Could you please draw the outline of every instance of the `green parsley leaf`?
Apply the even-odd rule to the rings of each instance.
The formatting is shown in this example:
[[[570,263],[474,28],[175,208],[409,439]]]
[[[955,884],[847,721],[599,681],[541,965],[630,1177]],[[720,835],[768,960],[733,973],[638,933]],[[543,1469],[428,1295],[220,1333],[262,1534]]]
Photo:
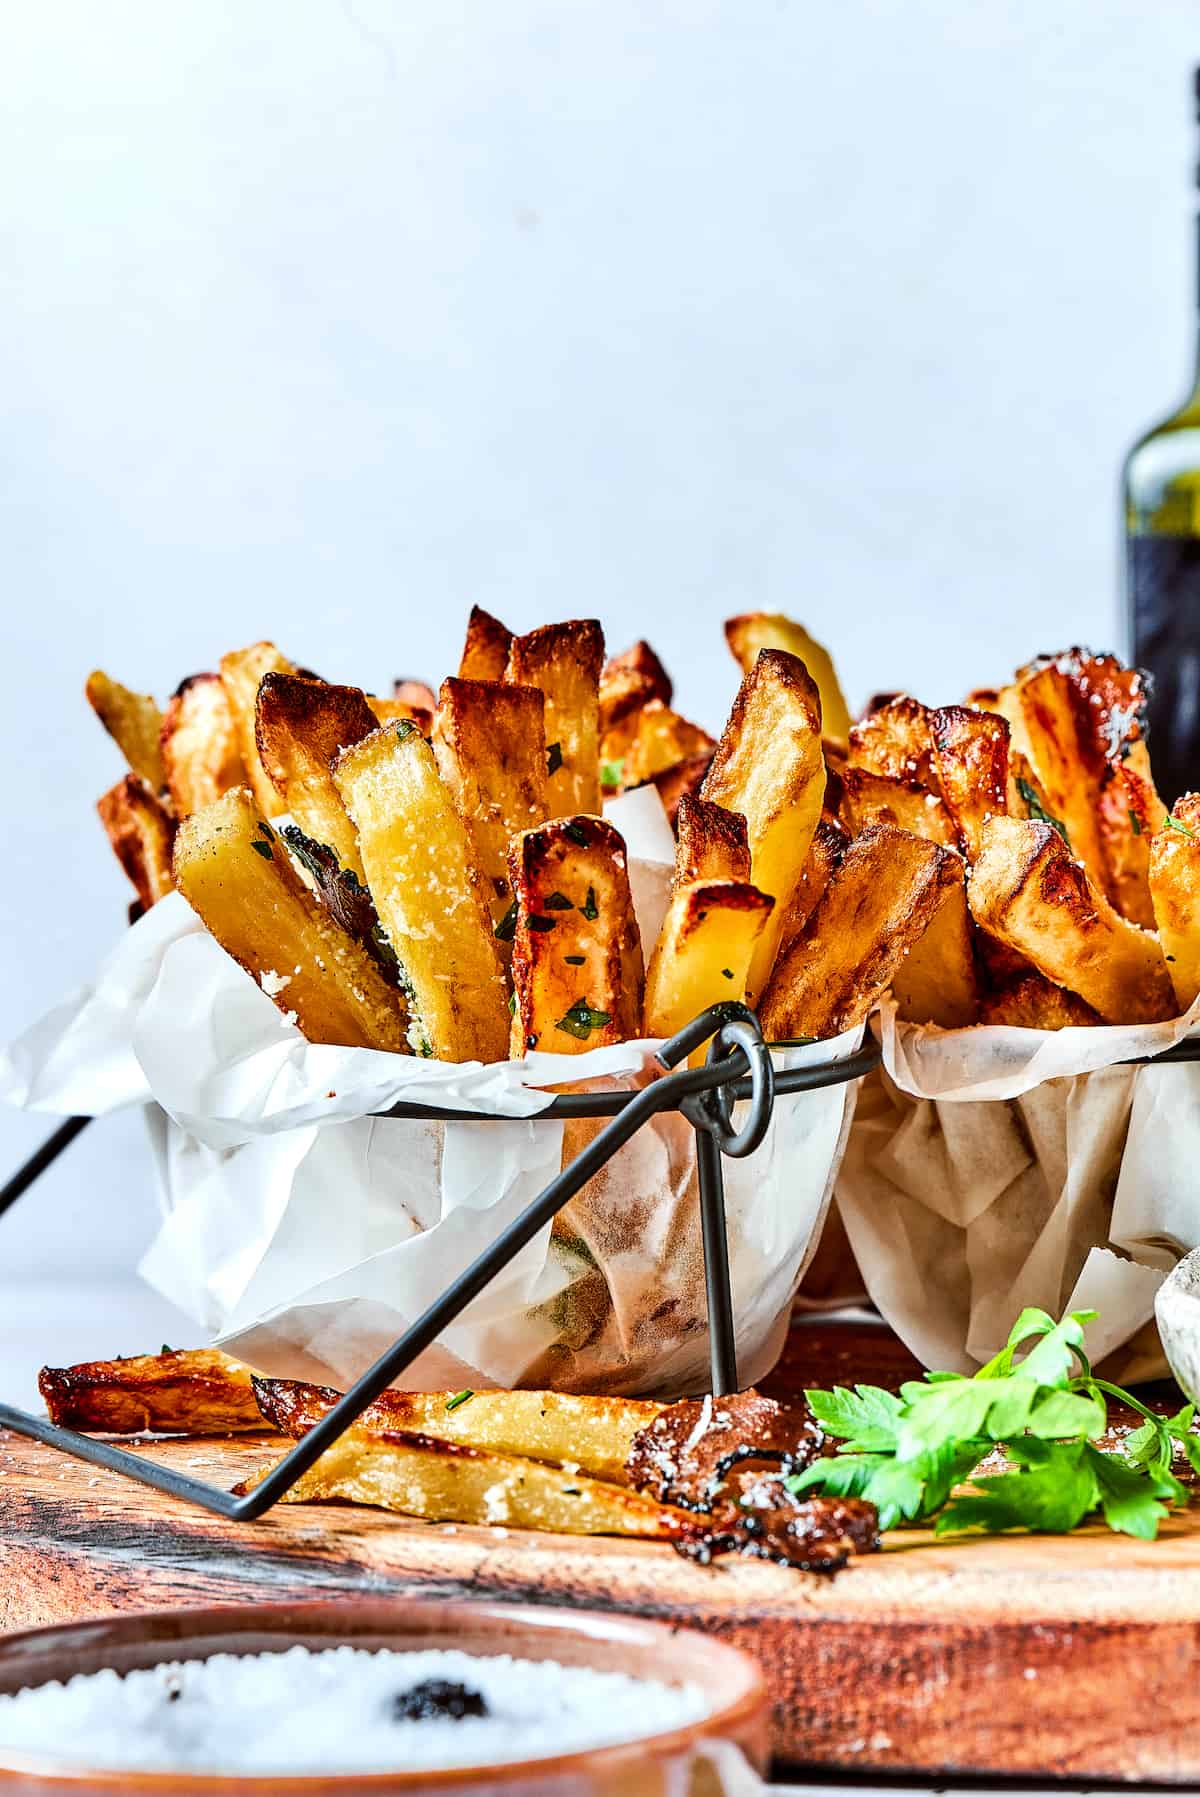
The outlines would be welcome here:
[[[1194,841],[1200,840],[1195,831],[1181,822],[1169,813],[1164,819],[1164,826],[1172,829]]]
[[[515,992],[510,994],[508,1002],[508,1007],[510,1016],[515,1015],[517,1001]]]
[[[831,1393],[818,1390],[806,1391],[806,1399],[813,1414],[828,1434],[849,1440],[852,1451],[868,1452],[895,1449],[897,1438],[897,1420],[904,1406],[901,1398],[881,1388],[858,1384],[853,1392],[836,1386]]]
[[[1066,828],[1062,822],[1047,811],[1041,803],[1035,790],[1027,780],[1019,777],[1016,782],[1018,792],[1028,808],[1030,818],[1048,824],[1058,832],[1066,846],[1070,849],[1070,841]]]
[[[400,719],[393,722],[393,729],[397,740],[401,742],[406,741],[412,735],[417,732],[418,727],[412,719]]]
[[[447,1399],[445,1406],[446,1413],[451,1413],[467,1403],[475,1395],[472,1389],[463,1389]]]
[[[581,824],[571,821],[563,823],[562,833],[571,842],[580,847],[586,847],[590,844],[587,832]]]
[[[593,1008],[582,1000],[576,1002],[556,1024],[557,1029],[579,1040],[586,1040],[594,1029],[602,1029],[611,1022],[610,1014]]]
[[[250,846],[262,857],[269,860],[273,860],[273,852],[270,842],[254,839]]]
[[[734,977],[733,971],[728,968],[722,968],[722,976],[732,981]]]
[[[600,762],[600,780],[602,787],[617,788],[623,784],[624,776],[624,757]]]
[[[581,915],[589,921],[597,919],[599,914],[594,887],[589,885],[584,905],[580,907]]]
[[[272,842],[275,840],[274,833],[270,827],[265,821],[260,819],[258,822],[258,830],[267,841]]]
[[[574,908],[572,903],[562,892],[554,891],[547,896],[543,902],[545,910],[569,910]]]
[[[568,955],[563,957],[566,964],[576,966],[581,966],[586,964],[586,957],[582,955]]]
[[[515,936],[518,912],[517,902],[514,898],[503,915],[494,926],[493,934],[496,939],[502,941],[512,941]]]
[[[1140,818],[1131,807],[1128,812],[1132,832],[1135,837],[1142,835],[1142,826]]]
[[[547,775],[551,776],[564,766],[561,745],[558,741],[547,745]]]

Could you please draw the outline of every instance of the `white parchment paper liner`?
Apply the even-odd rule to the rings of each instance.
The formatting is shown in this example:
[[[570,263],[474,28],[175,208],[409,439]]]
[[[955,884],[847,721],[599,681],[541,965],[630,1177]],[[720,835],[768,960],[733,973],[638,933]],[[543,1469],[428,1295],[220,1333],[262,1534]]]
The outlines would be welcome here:
[[[599,1123],[534,1121],[563,1082],[635,1086],[659,1075],[652,1042],[632,1042],[571,1058],[542,1052],[487,1067],[309,1044],[207,933],[182,898],[171,894],[127,933],[91,988],[49,1014],[0,1058],[0,1096],[31,1109],[93,1113],[146,1103],[162,1192],[163,1222],[140,1267],[145,1279],[231,1349],[265,1371],[345,1385],[365,1369],[545,1186]],[[404,1378],[411,1387],[515,1385],[646,1393],[708,1389],[708,1346],[693,1131],[680,1115],[655,1118],[509,1266]],[[767,1140],[750,1160],[724,1162],[740,1374],[746,1383],[763,1376],[778,1356],[793,1293],[819,1234],[853,1106],[853,1086],[779,1099]],[[631,848],[632,887],[644,940],[652,941],[666,901],[673,839],[652,788],[612,811]],[[368,1115],[403,1100],[489,1114],[489,1123],[381,1119]],[[777,1065],[801,1065],[852,1053],[862,1034],[856,1030],[833,1042],[779,1051]]]
[[[925,1364],[968,1373],[998,1349],[1021,1306],[1099,1309],[1088,1343],[1094,1358],[1119,1353],[1113,1369],[1126,1379],[1155,1377],[1166,1369],[1152,1323],[1156,1288],[1181,1255],[1200,1243],[1200,1065],[1122,1066],[1123,1060],[1157,1054],[1194,1031],[1200,1018],[1200,1000],[1185,1016],[1164,1024],[1044,1032],[1003,1027],[948,1031],[902,1024],[888,1002],[879,1016],[884,1071],[864,1082],[837,1187],[837,1204],[871,1297],[893,1328]]]

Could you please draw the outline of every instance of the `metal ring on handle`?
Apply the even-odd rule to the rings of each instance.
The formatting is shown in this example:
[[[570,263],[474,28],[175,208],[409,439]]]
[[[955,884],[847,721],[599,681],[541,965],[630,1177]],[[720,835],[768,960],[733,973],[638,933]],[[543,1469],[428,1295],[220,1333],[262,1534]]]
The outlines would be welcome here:
[[[706,1059],[709,1065],[716,1065],[740,1053],[747,1061],[751,1086],[748,1117],[740,1130],[733,1130],[731,1081],[697,1097],[695,1104],[722,1153],[731,1158],[743,1158],[751,1154],[761,1145],[770,1123],[775,1098],[775,1071],[768,1046],[755,1019],[751,1017],[726,1021],[711,1042]]]

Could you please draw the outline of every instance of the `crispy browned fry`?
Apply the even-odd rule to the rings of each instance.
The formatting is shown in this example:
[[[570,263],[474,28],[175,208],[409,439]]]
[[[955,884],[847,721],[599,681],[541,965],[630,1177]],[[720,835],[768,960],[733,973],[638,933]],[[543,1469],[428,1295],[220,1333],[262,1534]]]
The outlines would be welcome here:
[[[595,620],[578,620],[541,627],[512,641],[504,678],[510,682],[538,687],[545,694],[545,732],[550,771],[548,783],[548,808],[551,818],[579,813],[598,814],[601,807],[599,772],[599,676],[605,655],[602,626]]]
[[[760,651],[767,648],[787,651],[802,661],[819,691],[824,733],[835,742],[844,742],[850,730],[851,719],[832,658],[827,650],[818,643],[803,626],[783,614],[751,613],[728,619],[724,627],[728,644],[744,675],[750,672]]]
[[[378,725],[405,721],[414,723],[422,735],[428,736],[432,727],[433,709],[411,705],[407,700],[391,696],[383,696],[366,693],[365,698]]]
[[[1069,676],[1055,662],[1039,667],[1018,681],[1017,694],[1028,742],[1028,754],[1045,797],[1049,813],[1065,829],[1072,854],[1082,862],[1103,891],[1107,875],[1096,813],[1100,774],[1087,737],[1080,732],[1075,688]]]
[[[668,769],[701,754],[711,755],[716,745],[708,733],[653,698],[637,712],[636,725],[623,757],[621,784],[624,789],[641,785]]]
[[[783,650],[764,649],[743,681],[702,790],[703,797],[747,818],[753,884],[776,902],[759,936],[747,984],[748,1002],[753,1004],[763,990],[776,955],[779,934],[820,816],[827,778],[822,753],[820,695],[802,662]]]
[[[97,802],[97,810],[113,850],[136,891],[143,910],[147,910],[160,898],[173,889],[171,853],[175,827],[174,822],[145,781],[129,772]]]
[[[263,1419],[254,1392],[250,1369],[217,1349],[164,1350],[161,1354],[79,1364],[68,1368],[43,1367],[37,1382],[52,1423],[79,1430],[120,1435],[156,1433],[196,1436],[263,1430]]]
[[[628,671],[648,682],[651,688],[649,697],[658,699],[665,705],[670,705],[673,697],[673,683],[663,664],[650,644],[640,639],[628,649],[609,659],[604,665],[601,675],[601,704],[603,710],[605,686]]]
[[[135,693],[100,670],[94,670],[85,683],[85,695],[104,727],[116,742],[133,772],[147,783],[155,794],[161,791],[165,783],[159,740],[163,720],[158,704],[152,697]]]
[[[631,899],[624,841],[611,825],[596,817],[554,820],[514,838],[509,849],[509,877],[518,906],[512,967],[515,996],[511,1052],[518,1057],[527,1048],[574,1055],[639,1035],[644,982],[640,939]]]
[[[748,882],[750,875],[750,855],[747,824],[744,817],[721,806],[685,795],[679,803],[676,824],[677,841],[673,885],[676,890],[702,881],[721,880]]]
[[[934,775],[958,835],[958,845],[969,862],[973,862],[979,851],[982,826],[989,816],[1005,814],[1009,807],[1009,729],[1005,720],[993,712],[962,706],[950,706],[934,710],[929,717]]]
[[[393,697],[396,701],[409,705],[414,713],[421,712],[432,714],[436,707],[437,699],[433,688],[425,681],[409,678],[396,678],[393,683]]]
[[[231,652],[220,659],[220,674],[230,706],[240,752],[250,789],[261,812],[268,819],[279,814],[284,808],[275,787],[261,763],[256,741],[256,705],[259,686],[267,673],[296,674],[295,665],[270,641],[261,641],[242,650]]]
[[[1143,740],[1147,697],[1146,678],[1139,670],[1125,666],[1116,656],[1108,653],[1096,654],[1077,645],[1052,656],[1041,656],[1018,671],[1019,684],[1051,666],[1067,680],[1073,692],[1077,734],[1088,765],[1095,772],[1111,757],[1124,755],[1132,743]]]
[[[606,790],[620,790],[630,783],[625,779],[624,758],[637,733],[640,711],[657,696],[655,682],[649,677],[633,669],[620,669],[600,682],[598,715],[600,736],[601,780]]]
[[[1179,799],[1162,827],[1149,841],[1149,879],[1155,916],[1178,1011],[1188,1009],[1200,991],[1200,795],[1188,794]]]
[[[672,827],[676,825],[679,804],[684,796],[700,796],[713,758],[707,754],[700,754],[655,776],[653,781]]]
[[[547,814],[547,763],[544,724],[544,696],[537,687],[449,678],[443,681],[431,739],[439,772],[466,824],[484,880],[484,889],[494,924],[501,924],[512,900],[507,863],[509,838],[544,821]]]
[[[334,784],[331,761],[344,749],[360,741],[377,728],[374,713],[361,689],[273,672],[262,678],[256,702],[256,744],[259,760],[279,797],[281,807],[307,836],[333,850],[341,867],[351,869],[361,882],[365,877],[356,832]]]
[[[177,886],[223,948],[240,963],[311,1042],[406,1051],[408,1019],[401,994],[387,982],[363,947],[340,928],[300,880],[281,841],[262,819],[247,788],[237,788],[184,821],[177,834],[173,864]]]
[[[825,890],[850,841],[849,833],[834,820],[823,818],[817,825],[801,875],[791,899],[781,935],[778,954],[781,959],[803,929]]]
[[[861,1022],[893,979],[904,957],[924,933],[961,878],[961,864],[955,852],[889,826],[873,826],[850,844],[802,932],[777,963],[759,1009],[763,1030],[772,1041],[831,1037]]]
[[[529,1459],[491,1453],[465,1444],[399,1431],[378,1435],[352,1430],[326,1451],[282,1498],[287,1504],[339,1500],[365,1504],[432,1521],[489,1524],[573,1534],[605,1534],[664,1539],[682,1538],[696,1532],[696,1518],[629,1489]],[[267,1470],[237,1489],[250,1491]]]
[[[627,1484],[626,1463],[634,1437],[663,1410],[661,1404],[601,1396],[574,1396],[545,1391],[484,1391],[451,1394],[385,1391],[359,1418],[354,1427],[367,1434],[401,1431],[457,1442],[488,1451],[556,1464],[568,1462],[589,1476],[619,1484]],[[312,1428],[342,1396],[337,1390],[289,1381],[255,1378],[254,1389],[263,1420],[294,1440]]]
[[[870,826],[885,824],[948,846],[957,846],[958,834],[950,815],[941,799],[919,783],[877,773],[858,767],[848,766],[842,771],[841,815],[852,837]]]
[[[850,728],[847,745],[849,766],[879,775],[913,782],[939,794],[932,766],[932,741],[928,708],[908,695],[902,694],[888,699]]]
[[[1049,1030],[1056,1030],[1068,1027],[1092,1027],[1102,1023],[1100,1016],[1077,995],[1055,985],[1039,972],[1031,971],[998,990],[985,995],[981,1003],[980,1020],[982,1024]]]
[[[458,671],[459,678],[466,679],[500,681],[504,676],[513,635],[502,622],[478,606],[473,606],[469,616],[466,637]]]
[[[709,1006],[726,1000],[743,1001],[753,951],[774,902],[750,883],[731,880],[709,880],[676,889],[671,897],[646,973],[645,1034],[656,1037],[670,1037]]]
[[[379,917],[402,966],[421,1051],[447,1061],[504,1059],[508,1033],[506,989],[482,875],[464,822],[440,776],[430,746],[410,722],[383,727],[342,753],[333,765],[334,781],[355,825],[368,885]]]
[[[1148,928],[1156,927],[1149,880],[1149,844],[1154,834],[1161,828],[1168,812],[1155,788],[1146,743],[1140,740],[1131,744],[1125,757],[1110,758],[1101,778],[1097,807],[1099,833],[1106,866],[1108,895],[1118,910],[1131,921]]]
[[[161,726],[160,749],[166,785],[176,818],[182,818],[210,803],[246,780],[233,720],[222,680],[216,673],[201,673],[184,680],[168,703]]]
[[[1175,1004],[1162,950],[1156,938],[1120,916],[1069,852],[1058,831],[1048,824],[1004,817],[991,819],[984,827],[982,848],[972,873],[969,891],[971,911],[982,928],[1029,960],[1053,982],[1079,994],[1109,1023],[1124,1023],[1161,1020],[1174,1014]]]
[[[945,1029],[963,1028],[975,1023],[979,1008],[979,994],[973,947],[974,932],[966,898],[964,869],[960,861],[957,880],[950,883],[943,903],[936,909],[930,923],[898,967],[891,984],[900,1020],[917,1024],[932,1024]]]

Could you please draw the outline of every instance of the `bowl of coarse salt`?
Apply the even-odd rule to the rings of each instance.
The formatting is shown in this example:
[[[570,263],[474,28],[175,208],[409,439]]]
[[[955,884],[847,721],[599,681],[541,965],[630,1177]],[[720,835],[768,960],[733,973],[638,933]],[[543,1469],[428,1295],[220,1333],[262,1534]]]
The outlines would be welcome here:
[[[463,1791],[499,1797],[662,1797],[696,1787],[730,1796],[755,1789],[767,1753],[767,1706],[761,1673],[748,1655],[688,1629],[596,1612],[490,1604],[442,1604],[430,1599],[345,1599],[162,1612],[66,1625],[0,1639],[0,1792],[159,1793],[163,1797],[286,1797]]]

